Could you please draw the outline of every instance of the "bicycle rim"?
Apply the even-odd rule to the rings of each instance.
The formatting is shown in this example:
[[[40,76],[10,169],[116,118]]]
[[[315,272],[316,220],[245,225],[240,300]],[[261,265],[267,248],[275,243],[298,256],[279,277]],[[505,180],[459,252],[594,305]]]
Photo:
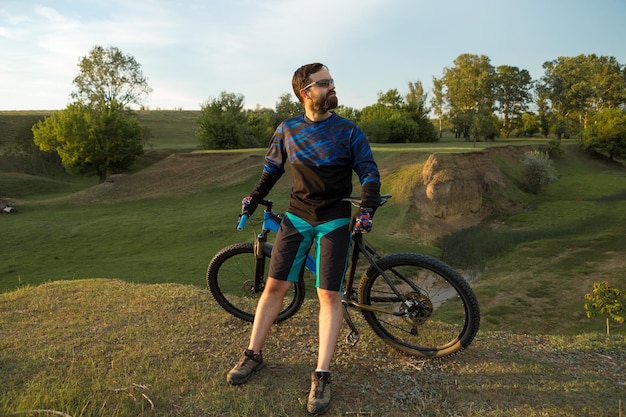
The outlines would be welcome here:
[[[376,262],[379,267],[391,281],[397,290],[408,302],[404,304],[376,267],[370,267],[361,280],[359,288],[359,301],[364,304],[387,311],[361,311],[374,332],[392,346],[408,354],[429,358],[438,358],[452,355],[465,349],[473,340],[479,328],[479,308],[477,300],[469,285],[464,278],[444,263],[430,256],[414,253],[400,253],[387,256]]]
[[[221,250],[211,261],[207,270],[207,283],[213,297],[221,307],[234,316],[246,321],[252,322],[254,318],[256,307],[262,291],[254,292],[254,270],[255,266],[254,243],[247,242],[231,245]],[[283,304],[276,321],[281,322],[293,316],[300,308],[303,302],[305,293],[305,286],[303,280],[291,286],[283,300]],[[265,243],[263,249],[265,268],[263,276],[267,277],[272,246],[271,244]]]

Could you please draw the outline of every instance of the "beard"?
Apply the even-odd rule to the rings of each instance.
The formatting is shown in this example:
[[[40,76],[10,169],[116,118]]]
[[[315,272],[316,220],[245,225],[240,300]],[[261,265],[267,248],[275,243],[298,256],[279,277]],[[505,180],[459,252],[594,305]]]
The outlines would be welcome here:
[[[338,106],[338,100],[337,95],[333,94],[329,96],[327,94],[327,96],[324,102],[324,110],[327,111],[334,109]]]
[[[335,109],[338,105],[338,100],[336,94],[328,95],[328,94],[323,98],[321,97],[313,103],[313,110],[319,113],[323,113],[330,110]]]

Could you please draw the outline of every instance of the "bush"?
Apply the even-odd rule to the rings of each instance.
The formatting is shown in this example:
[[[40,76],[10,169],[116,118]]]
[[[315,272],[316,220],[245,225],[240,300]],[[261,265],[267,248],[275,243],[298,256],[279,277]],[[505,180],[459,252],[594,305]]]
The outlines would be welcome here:
[[[557,139],[553,139],[548,142],[548,154],[551,158],[555,159],[559,158],[564,154],[564,150],[561,144],[561,141]]]
[[[523,175],[523,179],[528,191],[535,194],[538,194],[544,186],[557,180],[556,170],[549,156],[546,152],[536,151],[530,151],[525,153],[522,159]]]

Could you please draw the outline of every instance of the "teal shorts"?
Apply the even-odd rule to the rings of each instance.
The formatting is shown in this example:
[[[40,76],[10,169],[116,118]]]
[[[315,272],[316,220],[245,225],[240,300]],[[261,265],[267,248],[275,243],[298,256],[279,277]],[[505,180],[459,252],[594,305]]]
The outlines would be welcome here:
[[[316,288],[337,291],[341,290],[348,263],[348,255],[351,241],[350,218],[341,218],[314,225],[290,213],[286,213],[276,237],[270,263],[269,276],[276,279],[285,281],[296,282],[301,278],[307,256],[315,241]]]

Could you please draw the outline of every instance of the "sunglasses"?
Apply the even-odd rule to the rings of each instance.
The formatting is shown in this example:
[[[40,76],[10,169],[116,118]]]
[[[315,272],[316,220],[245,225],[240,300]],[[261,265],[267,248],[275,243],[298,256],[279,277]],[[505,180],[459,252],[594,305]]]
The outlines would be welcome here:
[[[311,83],[302,88],[304,90],[308,89],[309,88],[314,85],[318,85],[322,87],[329,87],[330,85],[334,85],[334,79],[320,79],[322,80],[318,80]]]

